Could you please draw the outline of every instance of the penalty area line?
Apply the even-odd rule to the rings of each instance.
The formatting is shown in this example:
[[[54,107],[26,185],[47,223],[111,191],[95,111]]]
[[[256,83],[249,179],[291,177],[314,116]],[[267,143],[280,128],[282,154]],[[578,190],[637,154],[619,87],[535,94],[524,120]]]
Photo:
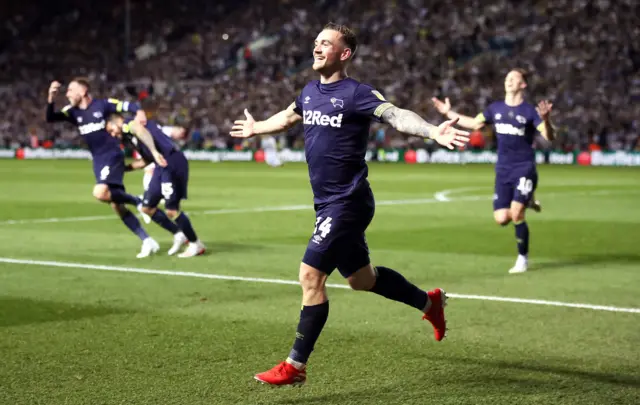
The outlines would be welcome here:
[[[156,275],[186,277],[219,280],[275,284],[288,285],[299,285],[299,281],[280,279],[234,276],[204,273],[162,270],[104,265],[100,265],[53,261],[28,260],[0,257],[0,263],[50,267],[80,269]],[[640,314],[640,308],[629,308],[610,306],[595,305],[583,303],[576,303],[531,299],[492,296],[446,293],[451,298],[513,303],[561,307],[599,311],[604,311],[624,313],[635,313]],[[342,284],[327,284],[329,288],[349,289],[349,286]]]

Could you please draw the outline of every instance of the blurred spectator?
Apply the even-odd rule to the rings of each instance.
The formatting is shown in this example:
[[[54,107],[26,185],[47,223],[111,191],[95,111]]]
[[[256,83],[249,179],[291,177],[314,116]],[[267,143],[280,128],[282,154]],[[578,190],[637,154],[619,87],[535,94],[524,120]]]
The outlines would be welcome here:
[[[521,66],[533,72],[527,98],[532,102],[549,97],[554,103],[554,117],[559,137],[552,147],[568,151],[591,148],[637,150],[640,109],[640,5],[635,0],[558,0],[554,2],[526,0],[454,0],[446,5],[432,0],[357,1],[353,0],[266,0],[243,7],[247,0],[162,2],[130,0],[132,17],[130,53],[124,54],[124,2],[83,2],[79,0],[63,0],[56,6],[16,5],[0,36],[4,51],[0,57],[0,99],[5,107],[0,114],[0,147],[50,140],[57,146],[82,145],[75,129],[65,124],[46,126],[43,120],[46,90],[51,79],[68,80],[77,73],[90,76],[98,95],[140,100],[149,114],[168,124],[191,127],[190,147],[238,147],[244,144],[227,136],[233,120],[241,116],[245,106],[260,120],[288,106],[304,84],[317,75],[309,69],[314,38],[327,21],[345,22],[355,29],[361,42],[349,74],[380,89],[390,101],[415,111],[434,123],[443,120],[430,105],[431,96],[449,96],[455,109],[473,116],[490,102],[503,97],[503,77],[511,67]],[[372,126],[371,144],[386,147],[425,146],[421,139],[409,139],[387,126]],[[300,126],[286,133],[288,147],[301,147]],[[494,143],[475,134],[473,148],[492,147]],[[536,141],[536,147],[548,149],[548,143]]]

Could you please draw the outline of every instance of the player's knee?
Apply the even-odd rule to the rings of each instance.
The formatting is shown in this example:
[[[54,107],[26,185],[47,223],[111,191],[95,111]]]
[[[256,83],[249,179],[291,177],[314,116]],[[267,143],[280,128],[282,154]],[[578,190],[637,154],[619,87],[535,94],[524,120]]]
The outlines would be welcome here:
[[[172,220],[174,220],[179,216],[180,212],[179,210],[171,209],[166,209],[165,212],[168,217]]]
[[[327,277],[327,274],[319,270],[307,265],[302,263],[300,267],[299,278],[300,283],[304,293],[322,291]]]
[[[106,185],[100,184],[101,185],[96,185],[93,190],[93,197],[101,201],[106,202],[110,201],[110,193],[108,188]]]
[[[511,220],[511,218],[509,210],[505,209],[500,209],[502,210],[498,210],[494,211],[494,219],[497,224],[503,226],[507,225]]]
[[[356,272],[347,278],[348,283],[353,290],[363,291],[367,291],[371,290],[374,286],[376,281],[376,276],[372,266],[368,265]]]
[[[520,222],[524,220],[525,218],[525,210],[524,206],[517,206],[511,208],[510,213],[511,217],[514,222]]]
[[[141,209],[141,211],[145,214],[149,216],[153,216],[157,209],[156,207],[152,207],[142,206]]]

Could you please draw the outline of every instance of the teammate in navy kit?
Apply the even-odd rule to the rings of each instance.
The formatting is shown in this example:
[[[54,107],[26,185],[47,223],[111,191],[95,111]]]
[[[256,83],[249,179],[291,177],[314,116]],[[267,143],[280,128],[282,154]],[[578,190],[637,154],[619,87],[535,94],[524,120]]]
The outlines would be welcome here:
[[[526,102],[523,94],[527,84],[527,74],[522,68],[509,71],[505,79],[505,99],[491,104],[481,113],[474,118],[453,112],[448,98],[443,102],[435,98],[432,100],[437,110],[450,119],[457,119],[460,126],[473,130],[482,128],[485,124],[494,124],[497,141],[498,160],[495,169],[494,220],[503,227],[513,220],[517,240],[518,256],[515,264],[508,273],[521,273],[527,271],[528,265],[529,237],[529,229],[525,219],[525,212],[528,207],[540,212],[541,208],[539,201],[535,200],[534,195],[538,182],[535,157],[535,152],[532,145],[536,131],[549,141],[554,140],[555,132],[549,116],[553,105],[547,100],[541,101],[536,107]]]
[[[147,234],[135,215],[125,207],[125,203],[136,206],[140,204],[139,198],[126,193],[123,181],[125,166],[124,154],[120,146],[120,142],[109,135],[105,129],[105,120],[108,115],[115,112],[128,112],[136,114],[136,118],[142,122],[146,121],[146,116],[136,103],[131,103],[112,98],[108,99],[95,99],[91,96],[89,81],[84,78],[75,78],[68,85],[66,94],[69,104],[59,111],[55,111],[54,104],[54,99],[60,88],[61,84],[56,81],[52,82],[49,89],[46,116],[47,122],[68,122],[76,126],[87,144],[93,160],[93,169],[96,181],[93,191],[93,196],[100,201],[110,203],[127,227],[143,241],[142,249],[137,257],[142,258],[159,249],[157,242]]]
[[[344,25],[328,24],[315,40],[313,69],[320,74],[320,80],[311,81],[289,107],[266,120],[256,122],[246,109],[246,119],[235,121],[230,135],[245,138],[253,136],[281,132],[301,121],[304,125],[305,151],[313,194],[316,214],[315,226],[300,266],[299,277],[303,291],[302,308],[295,341],[287,360],[268,371],[254,376],[259,382],[275,385],[302,384],[306,379],[306,363],[328,317],[329,305],[325,284],[328,277],[336,267],[353,289],[372,292],[415,308],[424,313],[423,318],[433,323],[435,339],[439,341],[444,338],[446,327],[444,312],[446,294],[439,288],[427,292],[413,285],[397,272],[389,268],[371,265],[365,232],[374,215],[375,201],[367,179],[368,171],[365,157],[371,120],[386,122],[401,132],[412,135],[432,138],[451,149],[465,144],[468,140],[468,133],[453,128],[454,119],[437,126],[429,124],[414,112],[401,109],[388,102],[378,91],[347,76],[346,68],[357,48],[357,41],[354,33]]]
[[[173,256],[184,243],[189,242],[187,249],[178,256],[182,258],[198,256],[205,252],[205,246],[198,238],[186,213],[180,211],[180,201],[187,198],[187,190],[189,170],[188,162],[185,156],[178,147],[163,131],[162,127],[155,121],[149,120],[145,126],[131,119],[125,119],[121,114],[112,114],[108,117],[107,126],[107,131],[115,138],[122,140],[124,144],[131,147],[137,151],[141,158],[128,165],[126,171],[142,169],[151,163],[156,164],[153,174],[148,187],[144,194],[141,210],[159,225],[174,235],[174,242],[168,254]],[[157,207],[164,197],[166,213]]]

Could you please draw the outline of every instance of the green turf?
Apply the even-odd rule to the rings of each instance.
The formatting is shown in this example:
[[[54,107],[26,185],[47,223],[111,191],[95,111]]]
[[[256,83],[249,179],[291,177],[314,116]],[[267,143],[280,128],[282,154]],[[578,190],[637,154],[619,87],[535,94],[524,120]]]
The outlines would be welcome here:
[[[270,368],[287,355],[293,340],[300,306],[300,291],[298,286],[0,263],[0,404],[593,404],[640,404],[640,314],[451,298],[448,309],[449,337],[438,344],[417,311],[370,294],[332,288],[330,318],[309,364],[307,385],[301,388],[271,389],[253,382],[253,374]],[[372,164],[369,177],[380,205],[367,235],[374,262],[397,269],[423,288],[441,287],[452,293],[500,296],[640,308],[640,170],[619,168],[541,167],[538,197],[544,202],[542,214],[528,214],[532,235],[531,272],[517,276],[506,274],[516,255],[513,228],[494,225],[491,210],[492,166],[417,166]],[[193,163],[189,200],[184,204],[210,253],[188,261],[159,255],[145,260],[134,259],[140,244],[103,204],[93,201],[90,161],[1,161],[0,172],[0,258],[10,258],[296,280],[298,265],[315,220],[312,210],[225,213],[205,211],[312,204],[306,166],[294,163],[278,169],[243,163]],[[5,221],[107,215],[108,220],[9,224]],[[145,228],[168,250],[171,237],[152,223]],[[137,194],[141,189],[141,172],[127,175],[127,189]],[[433,193],[450,189],[449,202],[436,202]],[[345,283],[336,272],[330,282]]]

